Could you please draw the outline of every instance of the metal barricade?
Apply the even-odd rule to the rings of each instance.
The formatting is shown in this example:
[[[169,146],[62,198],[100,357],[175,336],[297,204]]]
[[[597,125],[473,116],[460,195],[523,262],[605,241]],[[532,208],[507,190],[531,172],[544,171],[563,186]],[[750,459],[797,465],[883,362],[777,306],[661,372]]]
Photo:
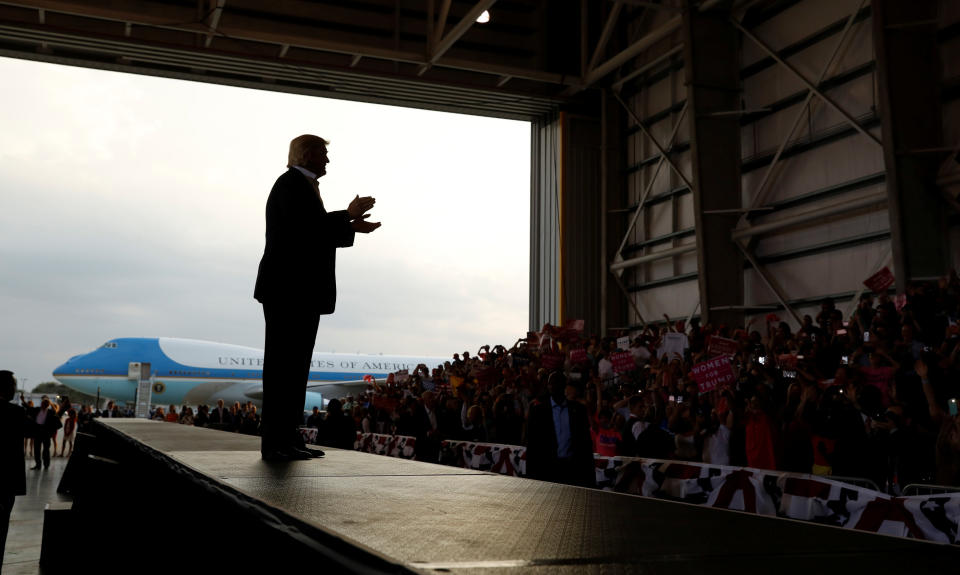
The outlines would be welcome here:
[[[870,479],[857,477],[850,477],[831,475],[823,476],[824,479],[828,479],[861,487],[879,492],[882,490]]]
[[[928,495],[933,495],[949,493],[955,493],[960,492],[960,487],[935,485],[929,484],[910,484],[903,488],[903,496]]]

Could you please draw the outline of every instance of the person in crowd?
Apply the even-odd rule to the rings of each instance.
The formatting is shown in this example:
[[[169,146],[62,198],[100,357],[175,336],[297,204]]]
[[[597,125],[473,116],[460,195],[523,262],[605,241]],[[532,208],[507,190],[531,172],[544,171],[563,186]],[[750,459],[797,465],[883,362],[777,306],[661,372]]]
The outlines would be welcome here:
[[[60,421],[48,398],[43,398],[33,420],[34,456],[35,465],[30,469],[37,470],[41,469],[41,462],[44,469],[49,468],[50,462],[50,455],[51,439],[62,426]]]
[[[323,415],[320,410],[318,406],[313,406],[311,414],[307,417],[306,424],[307,427],[319,429],[320,426],[323,419]]]
[[[11,512],[17,496],[26,495],[26,481],[21,443],[27,432],[27,415],[23,406],[12,403],[16,390],[16,380],[13,373],[7,370],[0,370],[0,460],[4,469],[0,475],[0,558],[4,557],[4,552]]]
[[[159,421],[166,421],[166,416],[164,412],[163,408],[158,406],[155,410],[153,415],[151,417],[152,420]]]
[[[192,408],[188,406],[181,406],[181,414],[179,419],[179,423],[185,425],[194,425],[195,417]]]
[[[548,378],[547,385],[548,393],[532,405],[527,423],[527,474],[532,478],[588,487],[595,484],[595,476],[593,458],[593,444],[590,434],[590,426],[586,408],[578,402],[569,402],[565,396],[566,380],[562,373],[552,372]]]
[[[352,449],[356,440],[356,430],[354,422],[352,418],[343,412],[342,404],[339,399],[333,399],[328,403],[326,415],[322,431],[324,436],[318,437],[318,441],[321,445],[343,449]]]
[[[221,425],[228,425],[232,419],[229,409],[225,407],[223,399],[218,399],[216,406],[210,411],[209,418],[209,424],[215,427]]]
[[[166,422],[177,423],[179,422],[179,416],[176,410],[175,405],[171,404],[166,414],[165,419]]]
[[[206,427],[209,422],[209,408],[206,404],[202,404],[198,406],[196,415],[195,415],[193,424],[197,427]]]
[[[60,457],[68,457],[72,454],[78,423],[78,415],[76,409],[72,406],[66,411],[66,415],[63,420],[63,433],[62,444],[60,453]],[[66,450],[69,444],[69,451]]]

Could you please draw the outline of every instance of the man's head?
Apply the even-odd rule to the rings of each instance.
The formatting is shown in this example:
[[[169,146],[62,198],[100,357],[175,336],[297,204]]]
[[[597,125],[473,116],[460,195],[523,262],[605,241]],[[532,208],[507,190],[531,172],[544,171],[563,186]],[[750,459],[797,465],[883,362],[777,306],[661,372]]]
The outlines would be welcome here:
[[[217,401],[217,405],[219,409],[223,409],[224,407],[224,400],[222,399],[218,399]]]
[[[553,371],[548,378],[548,389],[552,398],[558,403],[562,403],[566,399],[565,395],[566,379],[561,372]]]
[[[16,380],[12,372],[7,370],[0,370],[0,400],[5,401],[9,401],[13,399],[16,389]]]
[[[321,178],[326,172],[325,166],[329,161],[327,155],[327,146],[329,142],[317,136],[306,134],[293,139],[290,144],[288,156],[288,167],[299,166],[304,168],[314,173]]]

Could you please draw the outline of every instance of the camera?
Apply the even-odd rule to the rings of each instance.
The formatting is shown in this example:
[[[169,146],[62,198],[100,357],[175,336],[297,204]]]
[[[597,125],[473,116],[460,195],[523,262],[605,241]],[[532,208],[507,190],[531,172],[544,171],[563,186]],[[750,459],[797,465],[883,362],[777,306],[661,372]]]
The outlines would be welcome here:
[[[958,402],[956,398],[950,398],[948,401],[948,411],[951,416],[956,416],[958,413]]]

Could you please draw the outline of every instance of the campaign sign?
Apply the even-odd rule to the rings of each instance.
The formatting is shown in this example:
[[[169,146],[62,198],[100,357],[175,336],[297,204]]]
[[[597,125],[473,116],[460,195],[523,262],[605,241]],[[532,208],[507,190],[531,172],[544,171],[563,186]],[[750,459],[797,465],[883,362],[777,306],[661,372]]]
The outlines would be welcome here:
[[[720,386],[736,382],[736,377],[732,365],[727,357],[719,357],[694,365],[691,372],[698,385],[699,394],[706,393]]]
[[[715,336],[711,336],[708,345],[708,353],[712,355],[735,355],[738,351],[739,347],[737,342],[734,340]]]
[[[623,373],[631,371],[636,368],[636,363],[631,353],[623,351],[624,352],[615,352],[610,355],[609,359],[613,365],[613,368],[616,373]]]
[[[886,265],[884,268],[868,278],[863,282],[866,287],[875,293],[880,293],[886,290],[895,283],[895,277]]]
[[[550,370],[559,369],[563,367],[565,357],[563,353],[551,352],[546,352],[541,355],[541,367]]]
[[[589,363],[589,361],[586,350],[582,348],[574,348],[570,350],[570,359],[572,364],[576,365],[580,365],[584,364]]]
[[[623,350],[627,350],[630,346],[630,340],[629,336],[623,336],[617,338],[617,348]]]

